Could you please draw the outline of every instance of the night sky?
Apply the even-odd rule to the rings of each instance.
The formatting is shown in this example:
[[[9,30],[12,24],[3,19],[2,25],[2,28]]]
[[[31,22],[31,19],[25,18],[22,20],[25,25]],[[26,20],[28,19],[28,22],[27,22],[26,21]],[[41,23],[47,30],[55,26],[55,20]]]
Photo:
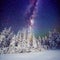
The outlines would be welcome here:
[[[30,24],[26,22],[28,21],[25,19],[26,14],[25,16],[26,11],[28,8],[29,4],[31,4],[33,0],[29,1],[31,0],[0,0],[0,6],[1,4],[0,9],[0,32],[4,27],[8,27],[7,28],[11,26],[13,31],[16,32],[20,29],[27,27],[26,26],[26,25]],[[58,28],[56,29],[60,30],[60,24],[59,26],[60,22],[60,2],[57,0],[41,0],[39,1],[38,12],[34,21],[34,27],[33,28],[35,32],[35,33],[39,34],[37,33],[42,34],[43,34],[49,31],[50,30],[55,29],[53,28]]]

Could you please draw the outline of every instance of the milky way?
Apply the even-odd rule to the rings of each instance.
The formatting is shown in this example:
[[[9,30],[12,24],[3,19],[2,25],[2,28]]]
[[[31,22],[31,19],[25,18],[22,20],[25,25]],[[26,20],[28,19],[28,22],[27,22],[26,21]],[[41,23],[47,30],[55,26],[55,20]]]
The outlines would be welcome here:
[[[30,0],[30,3],[25,13],[26,13],[25,18],[27,21],[28,26],[31,25],[32,25],[31,22],[31,20],[34,20],[36,16],[38,10],[38,6],[39,0]]]
[[[13,31],[16,32],[20,29],[24,28],[26,25],[27,27],[32,25],[33,24],[34,25],[33,28],[37,34],[40,33],[40,34],[45,33],[52,29],[56,28],[60,29],[60,12],[59,14],[60,10],[60,3],[56,2],[59,0],[1,0],[0,3],[1,3],[0,12],[1,12],[0,15],[0,31],[5,27],[9,28],[11,26]],[[31,20],[34,20],[34,23],[31,24]]]

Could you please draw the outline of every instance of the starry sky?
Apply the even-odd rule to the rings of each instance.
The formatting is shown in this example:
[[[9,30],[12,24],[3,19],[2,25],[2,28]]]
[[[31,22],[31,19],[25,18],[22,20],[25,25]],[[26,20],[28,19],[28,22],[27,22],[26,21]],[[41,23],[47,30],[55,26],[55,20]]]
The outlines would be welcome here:
[[[0,9],[0,32],[4,27],[8,27],[7,28],[11,26],[13,31],[16,32],[20,29],[27,27],[26,26],[26,25],[30,24],[26,22],[28,21],[25,19],[26,14],[25,16],[26,11],[28,8],[29,4],[30,4],[35,0],[0,0],[0,6],[1,4]],[[34,27],[33,28],[35,33],[38,34],[43,34],[48,32],[48,31],[53,29],[56,28],[60,31],[60,2],[57,0],[39,0],[38,10],[38,14],[37,12],[36,17],[34,21]]]

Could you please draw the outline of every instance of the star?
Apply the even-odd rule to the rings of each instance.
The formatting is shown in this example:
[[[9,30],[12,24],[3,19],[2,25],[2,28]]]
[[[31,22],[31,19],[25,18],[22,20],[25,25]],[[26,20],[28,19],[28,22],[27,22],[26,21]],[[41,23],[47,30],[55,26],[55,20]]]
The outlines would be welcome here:
[[[31,25],[35,24],[34,23],[34,19],[31,19]]]

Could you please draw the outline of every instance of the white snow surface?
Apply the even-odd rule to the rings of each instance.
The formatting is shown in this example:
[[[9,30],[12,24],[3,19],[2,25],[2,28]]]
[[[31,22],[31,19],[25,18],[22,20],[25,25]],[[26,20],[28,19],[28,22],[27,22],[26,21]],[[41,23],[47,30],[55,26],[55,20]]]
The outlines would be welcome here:
[[[36,52],[26,53],[14,54],[4,54],[0,55],[0,60],[60,60],[60,50],[45,50],[47,51]]]

